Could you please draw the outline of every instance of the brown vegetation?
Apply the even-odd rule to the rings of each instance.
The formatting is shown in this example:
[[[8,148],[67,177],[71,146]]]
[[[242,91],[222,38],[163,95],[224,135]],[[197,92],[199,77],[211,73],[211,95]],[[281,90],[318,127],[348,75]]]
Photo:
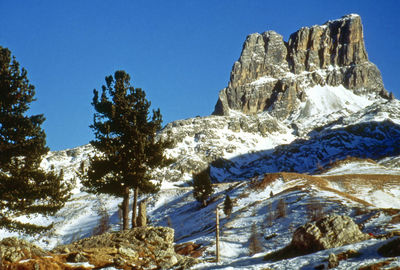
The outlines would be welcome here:
[[[373,160],[368,158],[366,159],[361,158],[357,157],[347,156],[346,158],[339,160],[332,161],[327,165],[319,169],[318,173],[324,173],[331,169],[339,167],[342,165],[348,164],[354,162],[366,162],[374,164],[376,164],[377,163]]]
[[[369,265],[365,266],[359,268],[359,270],[375,270],[388,269],[385,266],[389,265],[395,259],[390,259],[385,261],[384,261]],[[400,267],[393,267],[389,269],[392,270],[399,270],[400,268]]]
[[[201,247],[201,246],[202,245],[191,242],[187,242],[189,243],[184,243],[175,245],[175,251],[176,253],[181,255],[188,256],[195,258],[201,257],[205,249],[205,247]]]
[[[274,173],[266,174],[262,180],[256,181],[251,181],[250,188],[257,190],[263,190],[277,180],[280,179],[285,182],[295,181],[292,187],[288,187],[284,192],[295,190],[300,190],[309,186],[314,186],[322,190],[333,192],[349,200],[365,206],[372,206],[371,204],[350,194],[357,192],[361,186],[375,190],[390,189],[391,186],[396,185],[400,185],[400,175],[370,174],[351,174],[327,176],[319,176],[296,173],[279,172],[281,173]],[[346,191],[340,191],[331,187],[331,182],[341,187]],[[242,196],[249,196],[246,194]]]

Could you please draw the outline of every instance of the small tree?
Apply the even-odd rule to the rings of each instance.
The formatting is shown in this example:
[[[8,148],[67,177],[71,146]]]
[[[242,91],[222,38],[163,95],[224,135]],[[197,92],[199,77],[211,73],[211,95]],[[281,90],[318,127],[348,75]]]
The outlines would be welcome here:
[[[90,142],[97,151],[96,155],[90,159],[88,170],[83,172],[82,182],[86,191],[94,193],[104,193],[123,197],[122,207],[123,229],[128,229],[129,223],[129,201],[130,189],[134,190],[132,218],[132,227],[136,226],[138,192],[153,193],[158,191],[160,183],[152,183],[149,169],[165,165],[168,160],[164,155],[164,151],[169,143],[156,139],[156,134],[161,128],[162,118],[159,110],[153,110],[153,115],[149,116],[150,103],[146,98],[145,92],[139,88],[135,88],[130,85],[130,76],[124,71],[116,71],[114,76],[106,76],[106,85],[103,85],[101,96],[95,88],[92,104],[95,110],[94,121],[91,127],[96,139]]]
[[[323,217],[324,213],[324,208],[321,202],[318,200],[314,198],[311,198],[308,203],[307,206],[307,215],[309,220],[311,221],[315,221]]]
[[[195,199],[201,203],[203,207],[207,206],[207,200],[211,195],[213,191],[213,189],[210,177],[210,171],[209,166],[207,169],[200,172],[196,174],[193,174],[193,195]]]
[[[277,218],[286,217],[287,213],[287,205],[284,199],[280,199],[277,206],[277,214],[276,212]]]
[[[92,235],[100,235],[105,233],[110,229],[110,225],[109,221],[110,217],[106,208],[104,204],[99,200],[98,201],[98,205],[96,206],[97,208],[96,210],[100,218],[96,227],[94,229],[93,228]]]
[[[226,195],[226,197],[224,203],[224,208],[223,208],[225,215],[227,215],[229,218],[232,212],[233,206],[233,205],[229,195]]]
[[[272,207],[272,204],[270,203],[268,203],[267,209],[268,213],[267,211],[266,222],[268,227],[269,225],[269,227],[273,225],[273,223],[275,216],[275,212]]]
[[[14,218],[22,215],[41,214],[46,215],[53,214],[62,207],[69,198],[71,187],[63,182],[63,172],[58,174],[52,170],[47,172],[40,168],[42,157],[50,150],[46,146],[46,136],[41,126],[45,120],[44,115],[27,115],[31,102],[34,101],[35,89],[29,82],[25,68],[20,69],[19,64],[8,49],[0,47],[0,228],[29,233],[33,233],[44,230],[50,227],[40,226],[19,221]]]
[[[263,250],[262,246],[259,240],[260,237],[257,231],[257,228],[255,223],[253,223],[251,229],[251,234],[249,240],[249,255],[251,256],[260,252]]]

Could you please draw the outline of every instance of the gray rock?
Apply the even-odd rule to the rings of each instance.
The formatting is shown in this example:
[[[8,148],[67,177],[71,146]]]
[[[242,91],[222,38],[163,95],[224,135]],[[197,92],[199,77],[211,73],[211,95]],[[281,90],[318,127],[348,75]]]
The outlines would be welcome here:
[[[346,216],[333,215],[329,215],[317,221],[306,224],[300,227],[294,232],[291,244],[293,246],[297,249],[309,252],[315,252],[321,250],[333,248],[370,239],[368,235],[361,232],[359,228],[350,217]]]
[[[94,250],[99,254],[108,254],[112,253],[114,258],[114,262],[117,266],[134,265],[140,266],[149,265],[153,265],[161,269],[169,269],[175,266],[184,268],[187,265],[192,265],[200,261],[187,257],[183,257],[175,253],[174,246],[174,230],[166,227],[138,227],[133,229],[115,233],[108,233],[83,239],[65,246],[60,246],[53,250],[53,254],[63,252],[67,247],[71,252],[71,254],[80,254],[87,251],[85,254],[91,254]]]
[[[247,37],[239,59],[233,66],[228,86],[219,92],[219,97],[213,115],[229,115],[229,110],[236,110],[249,114],[253,114],[268,110],[279,119],[285,119],[297,108],[302,98],[301,94],[305,88],[317,85],[342,85],[358,94],[376,94],[389,99],[389,94],[384,88],[380,72],[376,66],[369,61],[364,43],[361,19],[358,15],[349,15],[333,21],[329,21],[323,25],[302,28],[291,35],[288,42],[284,42],[282,36],[272,31],[252,34]]]

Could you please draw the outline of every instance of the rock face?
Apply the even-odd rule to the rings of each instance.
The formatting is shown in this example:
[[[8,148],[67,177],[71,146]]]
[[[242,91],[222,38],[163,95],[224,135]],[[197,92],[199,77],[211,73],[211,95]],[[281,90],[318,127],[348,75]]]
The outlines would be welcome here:
[[[338,247],[345,245],[362,241],[369,239],[368,235],[361,232],[359,228],[350,217],[346,216],[330,215],[312,223],[308,223],[300,227],[294,232],[291,244],[294,247],[299,250],[306,251],[310,253],[316,251]]]
[[[318,85],[328,85],[335,86],[342,85],[348,89],[352,89],[357,94],[368,94],[379,95],[389,99],[389,95],[384,88],[380,73],[376,66],[369,61],[364,43],[361,19],[358,15],[351,14],[334,21],[329,21],[323,25],[302,28],[291,35],[288,42],[284,41],[282,36],[273,31],[252,34],[248,36],[244,44],[240,58],[234,63],[228,87],[220,91],[218,100],[213,115],[229,115],[230,109],[250,114],[258,113],[267,110],[279,119],[285,119],[293,112],[306,97],[303,89]]]

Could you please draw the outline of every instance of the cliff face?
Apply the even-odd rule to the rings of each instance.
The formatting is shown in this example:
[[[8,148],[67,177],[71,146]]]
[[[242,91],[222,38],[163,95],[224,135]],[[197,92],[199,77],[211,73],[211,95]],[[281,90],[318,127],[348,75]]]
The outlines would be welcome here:
[[[220,91],[218,100],[213,115],[229,115],[229,110],[236,110],[248,114],[260,113],[267,110],[279,119],[285,119],[298,107],[300,102],[306,98],[304,89],[319,85],[328,85],[335,86],[342,85],[356,94],[390,97],[384,87],[379,70],[373,63],[369,62],[364,43],[362,25],[360,16],[352,14],[333,21],[329,21],[323,25],[302,28],[291,35],[288,42],[284,41],[282,36],[273,31],[252,34],[247,37],[239,60],[234,63],[228,87]]]

